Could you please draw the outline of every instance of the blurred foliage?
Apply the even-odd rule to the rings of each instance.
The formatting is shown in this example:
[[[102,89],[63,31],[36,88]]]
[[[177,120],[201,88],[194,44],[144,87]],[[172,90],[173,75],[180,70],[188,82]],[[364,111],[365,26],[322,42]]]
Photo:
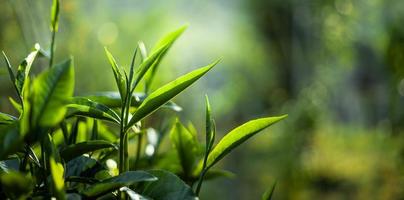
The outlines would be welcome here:
[[[287,0],[187,1],[181,0],[169,1],[111,1],[105,0],[93,1],[63,0],[61,23],[57,43],[58,52],[74,52],[77,78],[76,82],[78,95],[84,91],[113,90],[113,79],[109,76],[108,61],[97,56],[102,55],[102,46],[108,46],[122,64],[129,65],[130,61],[119,58],[129,58],[139,38],[145,39],[146,44],[153,44],[161,34],[187,21],[192,27],[178,42],[160,68],[161,74],[154,84],[160,85],[177,76],[187,66],[196,66],[221,54],[224,62],[205,80],[177,99],[178,103],[187,109],[181,115],[195,121],[203,121],[203,97],[195,91],[209,92],[217,123],[225,125],[218,130],[218,134],[224,133],[235,124],[257,116],[277,113],[289,113],[289,119],[270,134],[264,134],[245,145],[226,160],[225,168],[235,172],[239,181],[227,180],[213,181],[206,185],[202,198],[211,195],[225,199],[256,199],[277,179],[277,187],[274,193],[274,199],[404,199],[403,191],[399,186],[403,185],[403,176],[404,80],[404,25],[404,2],[399,0]],[[36,42],[49,47],[48,9],[50,2],[19,0],[0,1],[0,49],[7,50],[12,63],[16,64]],[[2,67],[0,71],[0,90],[3,94],[14,95],[12,85],[8,83],[6,68]],[[0,98],[0,110],[5,112],[13,110],[5,95]],[[203,130],[202,124],[198,123],[196,129]],[[97,74],[93,76],[79,77],[85,74]],[[218,186],[225,189],[217,190]]]

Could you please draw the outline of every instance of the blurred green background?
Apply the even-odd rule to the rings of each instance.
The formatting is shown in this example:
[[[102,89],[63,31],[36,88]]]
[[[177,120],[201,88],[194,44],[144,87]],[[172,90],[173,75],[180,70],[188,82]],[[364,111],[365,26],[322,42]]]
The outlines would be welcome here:
[[[220,137],[235,126],[255,117],[289,114],[289,118],[255,137],[232,153],[221,165],[238,175],[233,179],[219,179],[207,183],[202,190],[202,199],[259,199],[262,193],[277,180],[275,199],[404,199],[404,159],[404,1],[396,0],[225,0],[218,1],[175,0],[170,1],[110,0],[61,0],[61,19],[57,38],[56,61],[70,55],[74,56],[76,71],[76,95],[99,91],[109,91],[115,88],[113,77],[102,47],[107,46],[121,64],[129,66],[131,55],[139,40],[144,41],[149,49],[163,35],[186,23],[191,25],[173,47],[159,69],[158,80],[154,82],[154,88],[180,75],[211,62],[217,58],[222,58],[222,62],[202,80],[174,100],[184,108],[179,117],[192,121],[201,133],[204,126],[204,94],[209,94]],[[7,53],[13,65],[17,65],[37,41],[45,50],[50,46],[49,13],[51,1],[25,0],[0,0],[0,49]],[[7,97],[14,95],[5,67],[0,67],[0,111],[13,112]]]

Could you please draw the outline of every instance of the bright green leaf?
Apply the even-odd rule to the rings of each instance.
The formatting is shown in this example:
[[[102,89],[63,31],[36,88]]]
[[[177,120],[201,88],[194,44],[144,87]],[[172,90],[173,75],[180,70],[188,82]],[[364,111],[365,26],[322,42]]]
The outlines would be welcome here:
[[[19,103],[14,100],[14,99],[10,97],[8,98],[11,104],[20,114],[21,115],[23,111],[22,106],[23,105]]]
[[[287,115],[282,115],[284,116],[274,117],[262,118],[250,121],[234,129],[224,136],[214,148],[213,148],[208,157],[206,167],[209,168],[211,167],[229,153],[235,148],[239,145],[244,142],[248,139],[262,130],[279,121],[287,117]],[[198,173],[202,171],[202,163],[200,163],[197,169]]]
[[[150,86],[160,63],[166,54],[173,44],[181,34],[185,31],[188,26],[189,25],[184,25],[178,29],[168,34],[161,39],[154,47],[152,51],[152,55],[157,52],[157,51],[163,47],[164,47],[163,51],[160,53],[158,59],[157,58],[155,62],[154,61],[151,67],[150,74],[148,77],[146,85],[148,90]],[[146,53],[143,54],[147,55]]]
[[[59,0],[53,0],[52,6],[51,9],[51,31],[53,32],[57,32],[58,30],[59,13],[60,7],[59,9],[60,5]]]
[[[206,140],[205,142],[206,148],[205,152],[206,156],[207,156],[212,148],[215,138],[215,127],[212,116],[211,115],[211,109],[208,97],[206,94],[205,98],[206,104],[206,113],[205,117],[206,131]]]
[[[18,94],[22,97],[26,87],[25,81],[29,75],[31,67],[38,53],[40,47],[36,47],[21,63],[18,67],[15,81],[15,85],[17,89]]]
[[[51,174],[52,180],[53,196],[59,200],[67,199],[65,198],[64,185],[64,169],[62,164],[55,161],[56,160],[52,157],[50,157],[49,160]]]
[[[111,108],[120,108],[122,105],[122,101],[119,92],[107,91],[109,92],[98,92],[94,94],[90,95],[83,96],[81,97],[89,99],[91,100],[105,105]],[[133,93],[132,96],[131,102],[131,106],[136,107],[138,107],[144,99],[145,98],[145,94],[141,93]]]
[[[215,62],[205,67],[200,68],[180,77],[173,81],[163,86],[150,94],[142,103],[135,112],[129,123],[127,128],[131,127],[134,124],[155,111],[164,104],[184,90],[201,77],[217,64],[220,61],[215,61]]]
[[[119,67],[111,53],[110,53],[106,47],[105,46],[105,51],[112,68],[117,86],[120,94],[121,100],[124,101],[124,97],[125,99],[127,88],[126,90],[127,85],[123,70]]]
[[[198,147],[199,145],[196,138],[195,138],[193,134],[192,134],[180,123],[178,119],[177,120],[172,129],[170,133],[170,139],[177,152],[180,161],[184,174],[188,176],[191,175],[193,167],[198,155]]]
[[[5,113],[1,113],[0,111],[0,125],[3,124],[12,124],[17,118],[11,115]]]
[[[52,127],[58,124],[63,119],[67,109],[65,105],[71,97],[73,93],[74,87],[74,73],[73,64],[71,59],[70,59],[42,73],[33,81],[32,90],[32,106],[32,116],[32,123],[39,126],[44,127]]]

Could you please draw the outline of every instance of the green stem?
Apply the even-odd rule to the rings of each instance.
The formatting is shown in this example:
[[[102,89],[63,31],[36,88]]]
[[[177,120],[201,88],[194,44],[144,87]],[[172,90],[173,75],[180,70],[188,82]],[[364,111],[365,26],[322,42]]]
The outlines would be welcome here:
[[[124,157],[125,141],[124,143],[125,135],[124,126],[123,122],[124,118],[124,107],[122,111],[121,109],[121,115],[120,132],[120,138],[119,155],[119,174],[123,173],[124,171]]]
[[[27,144],[25,147],[25,152],[24,157],[21,162],[20,165],[19,170],[22,172],[24,172],[26,168],[28,158],[29,154],[29,147]]]
[[[198,184],[196,190],[196,195],[199,195],[202,185],[203,180],[205,175],[209,168],[206,168],[206,166],[208,155],[208,149],[207,147],[206,152],[204,158],[203,165],[202,169],[203,169],[200,175],[198,180]]]
[[[50,53],[49,68],[51,68],[53,64],[54,55],[55,43],[55,39],[56,31],[52,31],[51,34],[52,32],[51,42]]]
[[[47,188],[47,172],[46,167],[47,169],[46,160],[44,140],[42,140],[40,144],[41,150],[41,158],[42,172],[42,176],[45,188]]]

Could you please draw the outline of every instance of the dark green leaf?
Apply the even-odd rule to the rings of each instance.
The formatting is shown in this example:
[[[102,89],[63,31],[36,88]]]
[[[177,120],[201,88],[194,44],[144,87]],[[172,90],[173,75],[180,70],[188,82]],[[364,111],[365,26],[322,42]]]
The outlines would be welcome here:
[[[75,144],[77,140],[79,127],[80,122],[81,118],[76,118],[76,119],[72,125],[71,132],[70,130],[70,135],[68,139],[67,144]]]
[[[17,152],[17,151],[23,147],[22,143],[23,141],[23,137],[20,133],[17,122],[13,124],[11,124],[4,126],[0,126],[0,159],[3,159],[7,157],[7,156]]]
[[[83,154],[102,149],[107,148],[118,148],[112,143],[107,141],[99,140],[89,140],[91,141],[87,141],[75,144],[70,145],[62,149],[60,152],[61,157],[67,162],[68,161]]]
[[[97,140],[98,138],[98,124],[97,119],[96,121],[94,118],[93,123],[91,138],[89,139],[93,140]]]
[[[13,86],[14,86],[19,97],[21,97],[20,91],[17,86],[16,83],[16,79],[10,62],[4,51],[2,51],[3,57],[7,66],[7,68],[9,75],[11,82],[12,80]]]
[[[121,174],[115,177],[109,178],[91,186],[84,190],[83,194],[88,197],[96,197],[102,195],[106,193],[111,192],[125,186],[130,186],[136,183],[141,182],[156,181],[157,179],[156,177],[144,171],[129,171]]]
[[[139,193],[143,195],[151,198],[154,200],[196,200],[197,197],[189,186],[185,183],[178,177],[174,174],[170,172],[162,170],[149,170],[148,172],[158,178],[158,181],[144,183],[139,189]]]
[[[127,187],[123,187],[119,189],[121,190],[119,191],[125,192],[129,198],[131,200],[151,200],[139,194]]]
[[[100,103],[95,102],[89,99],[82,97],[74,97],[71,101],[67,106],[67,107],[71,108],[68,113],[68,116],[78,115],[95,118],[98,119],[102,119],[115,122],[118,123],[120,122],[120,118],[118,114],[114,111],[108,107]]]
[[[134,68],[137,54],[138,48],[136,48],[134,52],[134,55],[133,55],[130,67],[129,79],[127,80],[129,80],[129,84],[128,84],[129,86],[132,85],[132,84],[134,80],[135,71]]]
[[[32,192],[34,185],[34,184],[33,180],[29,177],[22,174],[18,172],[12,171],[11,171],[7,173],[1,173],[0,178],[1,185],[2,189],[2,191],[6,193],[7,197],[10,199],[27,199]]]
[[[105,46],[105,51],[112,68],[117,86],[120,94],[121,99],[123,102],[126,95],[126,89],[127,85],[123,70],[119,67],[111,53],[110,53],[106,47]]]
[[[73,93],[74,87],[74,73],[73,64],[71,59],[70,59],[42,73],[34,80],[32,90],[32,106],[32,116],[32,123],[39,126],[44,127],[52,127],[56,125],[62,121],[66,112],[66,104],[71,97]]]
[[[198,154],[198,147],[199,145],[196,139],[193,134],[190,133],[177,119],[177,120],[172,129],[170,133],[170,139],[174,146],[176,150],[179,157],[182,168],[185,175],[190,176],[192,172],[192,169],[197,158]]]
[[[71,160],[66,163],[66,168],[65,177],[82,177],[95,178],[95,176],[98,172],[103,170],[107,170],[107,168],[95,159],[85,156],[80,156]]]
[[[274,190],[276,186],[276,182],[274,182],[274,183],[271,188],[270,188],[263,194],[262,199],[263,200],[271,200],[274,192]]]
[[[180,77],[173,81],[163,86],[152,93],[145,99],[135,112],[129,123],[127,129],[133,125],[156,110],[161,106],[184,90],[201,77],[217,64],[220,61],[215,61],[215,62],[205,67],[200,68]]]

